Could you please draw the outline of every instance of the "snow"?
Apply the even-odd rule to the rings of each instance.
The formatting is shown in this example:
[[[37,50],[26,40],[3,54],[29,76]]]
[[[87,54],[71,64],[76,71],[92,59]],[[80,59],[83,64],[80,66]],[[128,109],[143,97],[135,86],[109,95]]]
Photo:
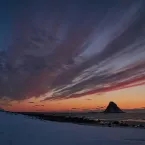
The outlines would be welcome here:
[[[68,123],[62,123],[46,121],[42,121],[37,119],[36,120],[22,115],[18,115],[8,114],[4,112],[0,112],[0,145],[145,145],[145,129],[121,128],[97,127],[93,126],[87,126]]]

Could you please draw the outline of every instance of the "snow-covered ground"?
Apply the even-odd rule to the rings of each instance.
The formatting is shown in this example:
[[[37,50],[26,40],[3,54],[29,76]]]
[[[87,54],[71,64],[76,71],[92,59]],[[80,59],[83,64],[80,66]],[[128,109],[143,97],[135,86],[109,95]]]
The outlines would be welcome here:
[[[62,123],[52,122],[46,121],[46,122],[29,118],[25,116],[21,115],[17,115],[9,114],[2,112],[0,112],[0,145],[145,145],[145,131],[144,129],[140,129],[118,128],[98,127],[79,125],[68,123]]]

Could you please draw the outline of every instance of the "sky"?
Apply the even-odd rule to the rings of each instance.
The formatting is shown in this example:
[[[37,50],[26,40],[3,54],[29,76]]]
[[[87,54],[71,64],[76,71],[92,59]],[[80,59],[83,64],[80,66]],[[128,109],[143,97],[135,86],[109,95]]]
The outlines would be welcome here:
[[[0,3],[0,76],[0,106],[7,110],[16,111],[53,111],[76,110],[88,110],[101,109],[105,108],[109,101],[115,101],[120,107],[125,109],[136,108],[145,108],[145,30],[144,26],[145,20],[145,0],[128,0],[124,1],[120,0],[99,0],[95,1],[91,0],[52,0],[48,1],[44,0],[29,0],[24,1],[20,0],[16,0],[12,1],[8,0],[2,0]]]

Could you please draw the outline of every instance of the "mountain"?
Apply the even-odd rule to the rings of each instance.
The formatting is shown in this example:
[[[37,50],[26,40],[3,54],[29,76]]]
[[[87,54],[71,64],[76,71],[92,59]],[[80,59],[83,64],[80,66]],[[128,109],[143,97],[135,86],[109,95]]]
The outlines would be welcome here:
[[[0,112],[4,112],[5,110],[0,107]]]
[[[118,104],[113,103],[115,102],[110,102],[106,109],[105,109],[104,113],[125,113],[116,105]]]

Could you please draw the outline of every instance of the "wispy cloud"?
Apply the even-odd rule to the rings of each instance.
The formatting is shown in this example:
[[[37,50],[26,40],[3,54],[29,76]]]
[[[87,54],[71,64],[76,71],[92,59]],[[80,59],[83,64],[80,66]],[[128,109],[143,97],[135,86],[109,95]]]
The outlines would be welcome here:
[[[78,108],[71,108],[72,110],[76,110]]]
[[[39,106],[44,107],[44,105],[40,105],[36,104],[36,105],[33,106],[36,107],[41,107]]]
[[[19,11],[14,24],[13,40],[8,50],[0,52],[0,89],[0,97],[3,98],[5,96],[12,100],[22,100],[34,97],[42,97],[49,92],[53,92],[51,96],[47,96],[43,101],[52,100],[58,100],[82,97],[86,95],[95,94],[100,94],[106,92],[145,84],[145,32],[144,26],[145,20],[145,1],[141,0],[139,1],[131,0],[127,2],[119,0],[119,1],[110,0],[109,2],[102,0],[92,3],[88,0],[80,1],[73,1],[73,4],[65,0],[55,3],[50,1],[44,4],[43,2],[39,3],[36,1],[33,5],[29,4],[26,12],[25,6]]]
[[[35,103],[33,102],[28,102],[31,103]]]
[[[91,101],[93,99],[86,99],[87,101]]]

